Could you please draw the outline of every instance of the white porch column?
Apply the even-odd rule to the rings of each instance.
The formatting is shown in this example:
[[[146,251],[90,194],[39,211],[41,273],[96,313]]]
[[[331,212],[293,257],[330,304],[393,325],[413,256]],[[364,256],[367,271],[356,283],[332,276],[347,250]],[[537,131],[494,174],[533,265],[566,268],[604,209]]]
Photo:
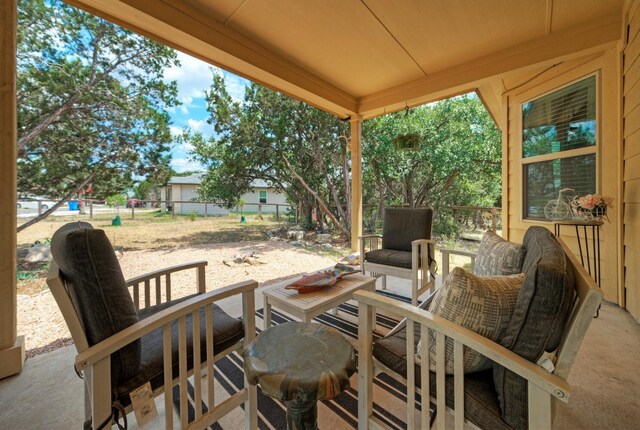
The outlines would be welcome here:
[[[0,379],[21,372],[24,361],[24,336],[17,337],[16,261],[17,227],[16,217],[17,213],[16,156],[16,138],[17,134],[16,111],[16,42],[17,20],[17,0],[1,0],[0,5]]]
[[[351,131],[350,149],[351,153],[351,211],[351,250],[355,252],[359,250],[359,238],[362,234],[362,164],[361,145],[362,123],[362,118],[358,116],[352,116],[350,121]]]

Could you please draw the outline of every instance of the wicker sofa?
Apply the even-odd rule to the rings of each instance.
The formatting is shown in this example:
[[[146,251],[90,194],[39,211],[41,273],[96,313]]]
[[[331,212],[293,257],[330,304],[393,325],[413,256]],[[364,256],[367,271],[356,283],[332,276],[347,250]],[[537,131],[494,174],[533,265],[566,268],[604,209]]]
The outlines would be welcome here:
[[[361,328],[363,335],[359,369],[372,370],[371,374],[384,371],[434,399],[438,406],[438,420],[444,420],[442,410],[454,411],[456,419],[481,429],[507,429],[550,428],[552,416],[552,397],[568,402],[569,390],[566,380],[573,360],[591,319],[603,295],[563,243],[555,238],[547,228],[531,227],[524,236],[524,253],[521,270],[525,275],[524,282],[518,292],[514,310],[505,333],[499,344],[492,342],[462,327],[456,327],[449,322],[427,311],[434,296],[431,296],[417,308],[398,304],[363,293],[356,296],[361,303]],[[492,367],[486,370],[462,375],[462,366],[457,367],[455,375],[444,375],[444,363],[438,363],[437,371],[424,372],[422,367],[429,367],[423,359],[406,351],[414,351],[419,341],[425,342],[427,335],[421,336],[421,328],[435,331],[443,342],[445,337],[455,339],[457,357],[462,360],[462,346],[479,352],[493,361]],[[381,308],[407,317],[386,336],[371,345],[367,332],[372,308]],[[550,373],[535,364],[544,351],[558,352],[554,370]],[[362,420],[359,428],[367,427],[370,421],[368,390],[360,401]],[[412,428],[415,394],[408,393],[408,428]],[[429,386],[422,389],[422,382],[429,374]],[[437,359],[444,359],[444,347],[441,355],[437,355]],[[464,385],[464,397],[460,389]]]

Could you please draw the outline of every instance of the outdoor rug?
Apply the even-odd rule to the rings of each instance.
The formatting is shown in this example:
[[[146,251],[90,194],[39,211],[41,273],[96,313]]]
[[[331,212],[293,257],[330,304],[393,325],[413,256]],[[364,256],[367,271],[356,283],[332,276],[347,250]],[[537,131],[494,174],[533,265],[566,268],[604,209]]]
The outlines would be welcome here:
[[[374,379],[373,396],[374,400],[373,415],[393,429],[406,429],[406,387],[388,375],[383,373]],[[357,410],[358,406],[357,373],[351,377],[351,387],[332,400],[318,402],[318,428],[336,430],[357,428]],[[242,358],[238,354],[234,353],[219,360],[215,365],[216,405],[245,386]],[[258,387],[258,428],[262,430],[267,429],[286,429],[286,407],[284,403],[263,394]],[[346,303],[339,306],[339,315],[334,315],[331,311],[314,318],[314,321],[333,327],[355,343],[357,336],[357,304]],[[244,416],[240,408],[233,411],[209,428],[216,430],[242,428]],[[386,333],[399,322],[395,319],[378,314],[376,332]],[[274,325],[289,322],[295,320],[272,308],[272,321]],[[193,388],[189,383],[189,419],[192,420],[195,416]],[[175,411],[179,410],[179,390],[177,385],[173,392]],[[263,308],[256,311],[257,318],[263,319]],[[402,300],[406,298],[384,292],[379,292]],[[431,404],[432,416],[435,415],[435,406]],[[381,336],[374,333],[374,340]],[[207,408],[203,403],[203,412]],[[419,403],[421,397],[417,395]]]

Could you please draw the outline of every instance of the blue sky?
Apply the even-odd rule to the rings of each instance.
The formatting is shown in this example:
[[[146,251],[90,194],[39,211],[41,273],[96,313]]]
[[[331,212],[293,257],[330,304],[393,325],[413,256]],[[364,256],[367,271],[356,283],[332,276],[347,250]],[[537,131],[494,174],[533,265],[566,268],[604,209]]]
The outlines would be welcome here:
[[[174,136],[179,135],[185,127],[202,132],[206,138],[213,134],[213,126],[206,122],[208,115],[206,110],[205,91],[210,87],[212,79],[212,73],[222,73],[225,77],[228,92],[235,100],[241,100],[244,95],[244,89],[249,81],[182,53],[178,51],[178,58],[182,64],[178,67],[173,67],[165,71],[164,76],[167,81],[176,81],[178,86],[178,98],[182,105],[170,111],[172,122],[171,131]],[[188,170],[198,170],[203,167],[189,159],[189,145],[183,144],[175,145],[172,151],[173,155],[172,166],[178,173]]]

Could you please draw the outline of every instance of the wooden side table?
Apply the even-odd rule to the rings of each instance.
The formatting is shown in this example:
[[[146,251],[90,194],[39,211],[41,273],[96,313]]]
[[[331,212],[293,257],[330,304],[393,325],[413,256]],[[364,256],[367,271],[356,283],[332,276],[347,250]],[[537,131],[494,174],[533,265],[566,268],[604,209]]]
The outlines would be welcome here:
[[[243,353],[245,374],[248,382],[253,385],[259,384],[264,394],[284,401],[287,406],[287,429],[292,430],[317,430],[317,400],[332,399],[350,386],[349,378],[356,370],[357,363],[354,349],[349,341],[333,328],[318,323],[301,323],[291,322],[266,329],[251,343]]]
[[[585,258],[583,254],[583,247],[582,243],[584,240],[584,249],[586,254],[587,270],[597,283],[599,288],[601,285],[600,255],[600,227],[604,223],[601,221],[585,221],[568,220],[564,221],[554,221],[555,236],[559,237],[561,226],[574,226],[579,248],[580,257],[582,266],[585,267]],[[588,228],[591,227],[591,238],[593,265],[593,272],[590,257]],[[583,233],[582,238],[580,233],[581,229]]]

